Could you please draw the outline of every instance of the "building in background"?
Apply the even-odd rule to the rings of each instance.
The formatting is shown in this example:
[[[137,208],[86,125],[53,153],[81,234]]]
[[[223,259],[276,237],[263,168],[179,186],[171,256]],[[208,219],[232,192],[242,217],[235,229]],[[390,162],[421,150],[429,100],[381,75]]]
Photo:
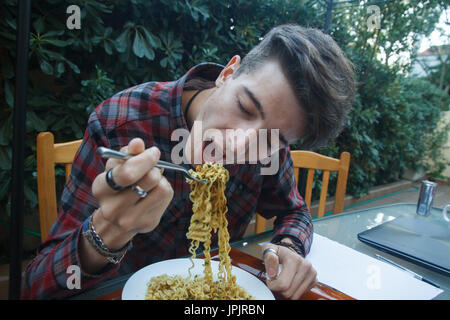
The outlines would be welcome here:
[[[423,77],[427,77],[432,72],[438,71],[438,67],[444,65],[449,61],[450,45],[443,45],[439,46],[433,46],[426,50],[418,54],[412,65],[412,68],[410,72],[411,76]],[[444,72],[450,72],[450,70],[444,70]]]

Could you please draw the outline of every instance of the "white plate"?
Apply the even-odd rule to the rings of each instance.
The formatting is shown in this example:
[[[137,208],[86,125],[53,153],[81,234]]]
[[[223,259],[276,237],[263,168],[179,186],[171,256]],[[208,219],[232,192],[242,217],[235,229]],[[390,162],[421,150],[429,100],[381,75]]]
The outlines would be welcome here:
[[[179,275],[185,278],[189,276],[188,270],[192,265],[189,258],[182,258],[178,259],[172,259],[159,262],[149,265],[139,270],[130,277],[127,281],[122,292],[122,300],[144,300],[147,289],[147,284],[151,278],[159,275],[166,274],[170,276]],[[232,274],[236,276],[237,284],[246,289],[249,294],[259,300],[274,300],[273,294],[263,282],[251,274],[233,265],[232,270]],[[203,259],[194,259],[195,267],[190,271],[193,276],[197,274],[203,275]],[[213,273],[213,280],[217,280],[218,266],[220,262],[211,260],[211,264]]]

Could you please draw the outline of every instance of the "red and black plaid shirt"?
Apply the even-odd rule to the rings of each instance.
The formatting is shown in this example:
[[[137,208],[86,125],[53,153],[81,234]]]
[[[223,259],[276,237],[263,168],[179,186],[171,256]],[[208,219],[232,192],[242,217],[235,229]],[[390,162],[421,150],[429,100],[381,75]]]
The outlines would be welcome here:
[[[70,296],[95,287],[109,279],[134,272],[147,265],[162,260],[188,255],[189,242],[186,238],[192,212],[192,204],[189,198],[190,188],[182,174],[167,169],[164,174],[174,189],[174,198],[163,215],[157,228],[149,233],[136,235],[133,240],[133,246],[119,265],[108,264],[101,273],[93,275],[81,270],[81,289],[68,290],[66,282],[71,273],[66,273],[70,265],[81,266],[78,250],[78,245],[83,223],[98,207],[98,203],[91,193],[91,186],[95,177],[105,170],[105,160],[95,155],[97,147],[102,146],[118,150],[137,137],[142,138],[148,148],[156,145],[161,151],[161,159],[170,161],[172,149],[179,141],[171,141],[171,133],[178,128],[188,128],[182,111],[181,100],[184,84],[187,80],[198,77],[215,81],[223,67],[212,63],[203,63],[193,68],[179,80],[171,82],[148,82],[127,89],[102,102],[90,116],[83,141],[75,157],[70,177],[63,192],[58,217],[50,232],[48,239],[42,244],[36,257],[27,267],[23,284],[22,297],[30,299],[41,298],[61,298]],[[312,223],[309,210],[297,190],[289,150],[283,148],[280,152],[280,168],[276,175],[260,175],[260,165],[226,165],[231,175],[226,191],[230,240],[235,241],[242,237],[254,213],[258,212],[266,218],[277,216],[274,226],[274,242],[288,235],[308,254],[312,240]]]

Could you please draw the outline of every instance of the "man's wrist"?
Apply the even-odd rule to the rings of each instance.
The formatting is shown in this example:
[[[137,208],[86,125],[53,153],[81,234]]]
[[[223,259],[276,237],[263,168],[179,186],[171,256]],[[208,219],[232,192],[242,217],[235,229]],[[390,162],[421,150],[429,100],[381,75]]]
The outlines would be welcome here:
[[[291,237],[284,237],[280,239],[281,240],[271,242],[273,243],[273,244],[286,247],[300,255],[300,256],[305,257],[303,247],[299,246]]]
[[[123,247],[133,238],[135,234],[127,232],[103,218],[103,216],[101,212],[101,208],[100,208],[94,212],[92,218],[92,223],[97,233],[103,241],[105,246],[112,250],[117,250]]]
[[[291,238],[287,237],[285,237],[281,239],[281,242],[290,243],[290,244],[294,244],[294,243]]]
[[[94,213],[86,219],[83,225],[82,232],[85,239],[89,245],[90,249],[94,249],[96,253],[104,258],[109,262],[116,264],[119,264],[127,252],[132,246],[132,242],[131,239],[126,242],[125,245],[117,249],[113,248],[107,246],[102,238],[98,233],[93,223]],[[121,243],[120,240],[124,237],[118,238],[114,238],[117,241],[114,243]],[[124,238],[128,239],[129,237]]]

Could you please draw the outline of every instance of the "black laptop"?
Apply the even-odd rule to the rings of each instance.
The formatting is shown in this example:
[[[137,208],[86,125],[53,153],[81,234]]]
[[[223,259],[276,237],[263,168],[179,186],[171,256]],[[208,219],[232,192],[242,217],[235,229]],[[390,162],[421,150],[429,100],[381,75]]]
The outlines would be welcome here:
[[[450,277],[450,227],[440,225],[430,219],[418,216],[414,217],[402,216],[395,219],[358,234],[358,239],[367,244],[381,250],[400,257],[446,275]]]

